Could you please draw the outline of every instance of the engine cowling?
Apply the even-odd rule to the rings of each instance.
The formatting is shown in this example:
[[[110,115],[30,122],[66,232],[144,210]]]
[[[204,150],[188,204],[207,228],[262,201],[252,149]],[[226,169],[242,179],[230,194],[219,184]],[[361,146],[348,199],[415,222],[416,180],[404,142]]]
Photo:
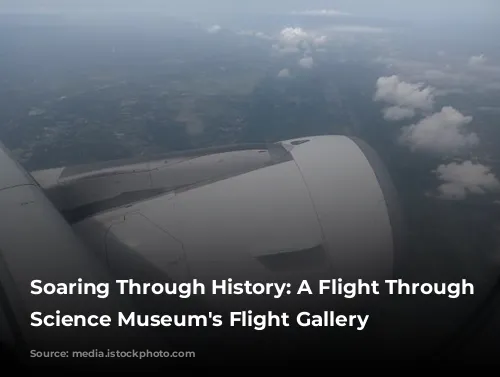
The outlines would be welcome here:
[[[101,249],[112,269],[122,277],[150,281],[152,276],[179,282],[197,279],[210,285],[212,280],[231,278],[235,281],[248,280],[266,282],[284,281],[294,283],[307,279],[381,280],[393,277],[397,272],[402,250],[401,220],[396,193],[386,170],[375,152],[362,141],[342,136],[317,136],[279,142],[268,148],[271,163],[261,164],[247,171],[238,171],[171,190],[166,193],[110,211],[97,214],[74,225],[77,232],[87,238],[100,228],[105,242]],[[208,157],[214,166],[228,158],[228,154],[220,153],[189,160],[190,169],[196,169],[196,165],[205,166]],[[153,182],[162,182],[170,173],[169,167],[151,172]],[[209,297],[211,304],[224,305],[226,297]],[[247,306],[249,298],[242,296],[240,305]],[[236,305],[234,296],[230,305]]]

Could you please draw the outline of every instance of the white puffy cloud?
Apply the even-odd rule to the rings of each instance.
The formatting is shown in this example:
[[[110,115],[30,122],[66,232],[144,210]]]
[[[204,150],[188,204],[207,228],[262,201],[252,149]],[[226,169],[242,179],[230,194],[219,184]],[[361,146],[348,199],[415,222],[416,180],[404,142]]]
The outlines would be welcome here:
[[[296,45],[301,42],[304,41],[308,40],[310,37],[308,33],[301,28],[297,28],[288,27],[284,29],[280,32],[280,36],[281,40],[287,44]]]
[[[312,57],[303,57],[303,58],[299,60],[298,64],[303,68],[308,69],[312,68],[314,64],[314,61]]]
[[[323,9],[321,10],[317,10],[295,11],[291,13],[295,15],[314,16],[326,16],[330,17],[343,16],[348,16],[352,14],[333,9]]]
[[[471,56],[469,59],[469,65],[474,66],[476,66],[484,64],[486,61],[487,60],[484,54],[480,54],[482,55],[475,56]]]
[[[484,194],[488,192],[495,192],[500,191],[500,182],[491,171],[489,167],[469,161],[459,163],[454,162],[446,165],[441,165],[434,171],[440,181],[444,182],[438,188],[439,196],[444,199],[463,200],[470,194]]]
[[[283,69],[279,72],[277,76],[280,78],[285,78],[290,77],[290,72],[287,68]]]
[[[297,53],[303,50],[310,50],[316,47],[322,46],[327,43],[327,37],[313,32],[307,32],[301,28],[289,27],[282,29],[278,37],[278,42],[272,47],[282,53]]]
[[[315,37],[314,36],[313,43],[316,46],[321,46],[327,43],[327,37],[324,35],[321,36]]]
[[[451,153],[456,152],[462,148],[475,146],[480,142],[477,134],[465,131],[465,127],[472,122],[473,118],[470,116],[465,116],[452,107],[447,107],[443,107],[441,111],[433,114],[423,119],[417,123],[403,128],[399,140],[400,143],[409,147],[413,150],[419,150],[442,153]]]
[[[396,75],[386,77],[381,77],[377,80],[376,87],[376,92],[373,99],[378,102],[384,102],[392,106],[387,107],[382,111],[385,119],[389,121],[396,121],[409,118],[413,118],[416,114],[416,110],[420,110],[427,111],[431,110],[434,104],[435,89],[429,86],[425,87],[424,83],[418,83],[414,84],[403,81]]]
[[[462,200],[466,198],[467,197],[467,193],[466,189],[462,186],[451,183],[444,183],[438,187],[439,197],[443,199],[454,200]]]
[[[393,121],[397,121],[410,118],[413,118],[416,114],[414,109],[396,106],[392,106],[394,107],[389,107],[384,109],[383,111],[384,117],[386,120]]]
[[[434,101],[434,88],[430,87],[425,87],[424,83],[418,83],[414,84],[403,81],[396,75],[388,77],[381,77],[377,80],[376,87],[377,89],[374,98],[374,100],[388,103],[392,105],[405,108],[427,110],[433,109]]]
[[[212,34],[218,33],[221,29],[221,26],[219,25],[213,25],[207,29],[208,32]]]

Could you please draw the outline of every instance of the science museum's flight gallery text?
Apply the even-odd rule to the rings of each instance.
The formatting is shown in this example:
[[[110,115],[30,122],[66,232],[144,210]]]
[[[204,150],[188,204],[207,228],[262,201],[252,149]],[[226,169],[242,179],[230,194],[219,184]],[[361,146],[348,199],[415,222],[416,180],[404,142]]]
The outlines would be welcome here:
[[[452,299],[474,294],[474,285],[464,279],[460,282],[450,283],[407,283],[400,279],[387,280],[383,282],[358,280],[353,282],[345,282],[340,278],[312,282],[304,280],[295,286],[286,282],[264,283],[247,281],[237,282],[232,279],[214,280],[209,284],[203,283],[195,279],[190,282],[178,283],[139,283],[131,279],[114,281],[119,295],[163,295],[174,296],[185,299],[200,295],[231,295],[266,296],[278,299],[291,295],[332,295],[347,299],[365,295],[379,295],[383,293],[391,295],[437,295]],[[229,312],[228,316],[213,312],[197,314],[154,314],[148,315],[131,312],[119,312],[112,315],[96,315],[66,314],[57,309],[54,313],[31,312],[31,326],[62,327],[88,326],[93,327],[108,327],[114,324],[121,327],[220,327],[227,323],[232,327],[248,327],[261,332],[269,327],[289,327],[295,324],[301,327],[349,327],[360,331],[366,328],[370,316],[366,314],[344,314],[333,311],[314,313],[303,311],[292,316],[285,312],[281,313],[270,311],[256,313],[251,310]],[[31,282],[31,295],[92,295],[105,300],[111,293],[110,283],[100,283],[86,282],[79,279],[72,283],[58,283],[35,280]]]

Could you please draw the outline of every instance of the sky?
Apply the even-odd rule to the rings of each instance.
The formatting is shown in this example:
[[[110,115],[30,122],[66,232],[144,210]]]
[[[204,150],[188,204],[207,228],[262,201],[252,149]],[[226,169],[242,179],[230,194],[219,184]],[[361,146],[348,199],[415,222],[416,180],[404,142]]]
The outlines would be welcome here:
[[[95,0],[3,0],[0,3],[0,11],[36,11],[87,10],[163,10],[173,15],[179,15],[200,12],[218,12],[222,13],[243,12],[284,12],[321,9],[336,9],[362,16],[368,16],[394,18],[428,18],[432,19],[447,18],[463,19],[474,18],[491,18],[500,13],[500,5],[498,0],[355,0],[256,0],[249,1],[235,0]]]
[[[439,100],[442,90],[463,89],[472,93],[476,90],[488,91],[500,89],[500,56],[496,55],[498,47],[495,43],[498,30],[483,26],[490,20],[490,25],[497,25],[500,18],[500,0],[253,0],[249,1],[237,0],[0,0],[0,12],[19,11],[35,12],[70,11],[91,11],[104,15],[105,25],[109,24],[106,11],[153,11],[157,14],[193,18],[205,13],[211,14],[210,23],[203,23],[207,32],[217,37],[221,30],[233,27],[225,23],[235,19],[236,28],[243,28],[240,22],[247,19],[233,15],[247,13],[288,15],[297,12],[311,16],[306,25],[296,25],[286,17],[276,20],[276,35],[268,34],[257,21],[256,29],[240,31],[268,41],[270,50],[290,57],[290,61],[279,68],[275,74],[282,80],[293,80],[295,67],[302,70],[314,70],[320,63],[308,53],[312,51],[324,49],[330,38],[337,42],[343,38],[347,41],[353,40],[352,35],[360,31],[361,39],[372,34],[369,28],[370,22],[362,17],[398,20],[408,20],[424,24],[425,28],[407,28],[413,23],[403,23],[405,31],[398,43],[412,36],[410,50],[416,53],[405,56],[398,55],[399,48],[385,45],[379,58],[396,74],[378,79],[374,86],[374,100],[382,106],[382,118],[400,128],[398,143],[416,154],[431,154],[435,156],[460,156],[467,158],[485,143],[481,135],[473,132],[476,119],[467,110]],[[492,191],[500,191],[500,181],[494,176],[489,167],[467,160],[439,165],[434,173],[442,184],[437,189],[437,195],[447,199],[465,199],[469,193],[480,194]],[[453,45],[443,45],[437,40],[446,35],[460,44],[459,55],[455,57]],[[435,48],[433,58],[426,62],[426,56],[422,47]],[[342,25],[345,16],[347,20],[352,14],[354,22],[350,29]],[[320,25],[330,25],[330,18],[326,22],[316,22],[316,18],[332,17],[331,29]],[[380,22],[382,30],[392,24]],[[474,42],[467,41],[467,35],[474,35]],[[467,28],[465,24],[474,24],[480,28]],[[260,17],[247,17],[255,22]],[[393,55],[387,56],[387,46]],[[307,54],[302,50],[307,44]],[[483,46],[488,46],[489,50],[483,51]],[[86,23],[89,18],[82,17]]]

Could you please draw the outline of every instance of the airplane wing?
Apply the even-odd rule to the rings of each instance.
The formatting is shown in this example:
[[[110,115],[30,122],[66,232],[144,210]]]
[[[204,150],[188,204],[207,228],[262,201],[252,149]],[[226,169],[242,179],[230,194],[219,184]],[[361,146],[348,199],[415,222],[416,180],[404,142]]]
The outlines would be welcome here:
[[[51,331],[50,327],[30,327],[31,314],[35,312],[45,312],[54,314],[58,311],[88,315],[110,313],[131,308],[131,303],[111,297],[107,300],[94,299],[89,296],[68,295],[62,299],[51,296],[40,296],[31,294],[31,280],[66,283],[75,282],[79,279],[90,282],[107,282],[111,281],[108,269],[87,249],[68,223],[50,201],[36,181],[14,159],[6,148],[0,144],[0,207],[3,213],[0,223],[0,296],[0,340],[28,354],[30,349],[40,347],[71,349],[70,345],[75,345],[74,338],[82,339],[80,345],[90,347],[104,337],[100,328],[74,328],[70,331]],[[117,344],[122,344],[125,339],[139,339],[135,330],[123,332],[117,331],[109,337]]]

